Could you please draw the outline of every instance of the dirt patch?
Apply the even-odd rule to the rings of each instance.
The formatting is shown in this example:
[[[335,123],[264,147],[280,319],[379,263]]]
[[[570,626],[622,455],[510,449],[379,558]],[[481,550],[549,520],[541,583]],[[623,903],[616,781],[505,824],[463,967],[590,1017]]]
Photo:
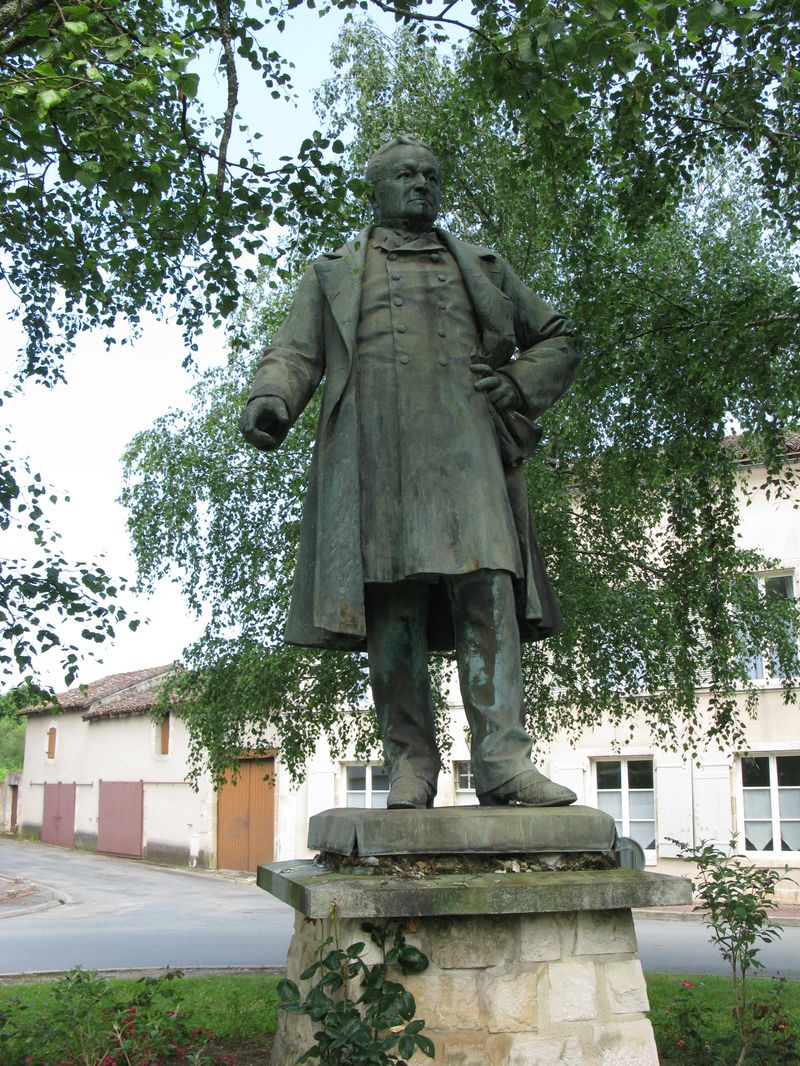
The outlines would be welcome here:
[[[232,1063],[232,1066],[269,1066],[273,1041],[271,1037],[244,1040],[228,1040],[224,1042],[214,1041],[206,1045],[206,1050],[217,1056],[221,1063]],[[169,1066],[186,1066],[186,1060],[177,1058],[170,1061]]]
[[[17,904],[23,901],[31,899],[37,893],[37,886],[18,880],[11,882],[4,880],[0,882],[0,906],[7,904]]]

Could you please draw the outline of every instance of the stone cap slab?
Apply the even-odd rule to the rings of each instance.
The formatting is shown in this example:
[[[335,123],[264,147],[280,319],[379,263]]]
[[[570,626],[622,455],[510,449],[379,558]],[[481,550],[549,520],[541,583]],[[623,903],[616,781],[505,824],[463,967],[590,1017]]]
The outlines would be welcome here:
[[[609,852],[615,847],[616,835],[614,820],[610,815],[590,807],[576,805],[550,808],[461,806],[426,809],[390,810],[346,808],[329,809],[309,819],[308,849],[347,856],[354,854],[366,856],[433,854],[535,854]]]
[[[388,877],[365,869],[363,873],[335,873],[311,860],[298,860],[258,866],[257,885],[310,918],[329,918],[334,911],[340,917],[357,918],[505,914],[531,914],[622,909],[691,903],[691,881],[673,876],[623,869],[599,871],[559,871],[462,875],[448,874],[422,879]]]

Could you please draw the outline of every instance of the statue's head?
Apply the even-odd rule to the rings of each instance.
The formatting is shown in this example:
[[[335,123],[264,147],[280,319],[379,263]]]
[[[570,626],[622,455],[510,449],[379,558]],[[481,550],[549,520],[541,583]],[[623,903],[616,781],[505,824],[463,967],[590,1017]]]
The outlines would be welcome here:
[[[430,147],[419,139],[402,134],[380,148],[369,160],[365,175],[373,190],[372,198],[378,220],[383,224],[421,232],[430,228],[438,213],[440,196],[438,163]]]

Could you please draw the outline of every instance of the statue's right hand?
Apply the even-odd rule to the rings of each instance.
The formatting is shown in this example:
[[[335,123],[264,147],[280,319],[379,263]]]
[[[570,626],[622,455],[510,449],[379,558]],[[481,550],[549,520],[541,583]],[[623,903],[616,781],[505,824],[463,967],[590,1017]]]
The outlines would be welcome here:
[[[268,451],[276,450],[284,439],[290,420],[288,409],[284,401],[278,397],[272,396],[251,398],[240,417],[240,430],[247,441],[259,450]]]

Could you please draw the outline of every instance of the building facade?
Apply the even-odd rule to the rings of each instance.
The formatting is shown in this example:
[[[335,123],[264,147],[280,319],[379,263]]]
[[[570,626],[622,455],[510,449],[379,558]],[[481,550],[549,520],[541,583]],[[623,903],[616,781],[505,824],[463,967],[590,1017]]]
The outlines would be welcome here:
[[[186,727],[178,712],[157,719],[153,714],[157,689],[169,668],[160,667],[105,679],[58,696],[59,710],[35,709],[28,712],[24,768],[17,787],[15,816],[20,832],[52,843],[171,863],[252,870],[258,863],[310,856],[305,842],[309,816],[331,807],[384,807],[389,785],[378,757],[366,766],[353,759],[334,760],[322,742],[298,785],[290,780],[275,751],[245,754],[236,780],[215,791],[210,778],[201,775],[194,787],[187,782],[190,749]],[[800,710],[784,699],[780,678],[771,675],[769,649],[755,649],[747,667],[758,690],[758,711],[749,722],[745,744],[734,752],[709,745],[691,758],[654,746],[644,722],[635,719],[622,728],[599,722],[576,741],[557,736],[539,767],[553,779],[575,790],[579,801],[612,813],[620,833],[641,843],[649,868],[666,873],[689,873],[677,843],[728,842],[735,836],[740,849],[760,865],[789,866],[800,883]],[[741,543],[778,561],[773,569],[753,576],[772,594],[797,597],[800,560],[800,522],[790,500],[769,498],[760,489],[764,469],[742,465]],[[476,803],[460,699],[454,693],[451,703],[453,745],[441,774],[437,806]],[[800,886],[784,881],[778,893],[800,903]],[[708,705],[708,692],[698,692],[701,722]]]

